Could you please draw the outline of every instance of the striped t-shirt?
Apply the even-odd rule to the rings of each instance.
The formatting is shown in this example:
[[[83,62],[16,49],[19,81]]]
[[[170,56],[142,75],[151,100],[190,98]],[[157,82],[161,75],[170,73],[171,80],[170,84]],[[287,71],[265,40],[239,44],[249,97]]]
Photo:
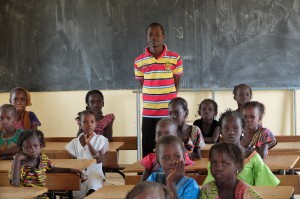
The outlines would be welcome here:
[[[183,71],[182,62],[179,55],[173,52],[168,50],[166,45],[164,45],[164,49],[161,55],[156,59],[150,52],[148,46],[145,51],[145,52],[136,58],[134,63],[135,75],[136,79],[140,80],[144,80],[143,89],[142,88],[143,98],[143,117],[158,118],[166,117],[168,114],[168,104],[171,100],[177,96],[174,79],[174,75],[182,75]]]

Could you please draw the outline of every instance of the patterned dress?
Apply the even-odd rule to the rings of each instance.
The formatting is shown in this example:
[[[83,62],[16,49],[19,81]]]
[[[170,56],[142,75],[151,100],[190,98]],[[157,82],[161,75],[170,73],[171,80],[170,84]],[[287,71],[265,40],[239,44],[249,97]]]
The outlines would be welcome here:
[[[6,155],[2,155],[1,155],[0,159],[4,160],[11,159],[12,159],[12,156],[16,154],[7,154],[7,152],[13,150],[13,148],[17,148],[17,142],[19,137],[22,132],[21,128],[20,130],[19,128],[14,135],[8,138],[4,138],[4,133],[2,130],[0,133],[0,153],[3,154],[5,151]],[[17,152],[17,149],[16,150]]]
[[[46,171],[51,169],[54,165],[52,163],[46,155],[42,153],[39,154],[40,162],[37,168],[34,168],[27,165],[22,162],[21,161],[20,174],[20,186],[29,187],[45,187]],[[9,177],[10,181],[12,178],[13,164],[13,162],[9,171]],[[39,198],[48,198],[45,193],[44,195],[36,197]]]
[[[247,184],[239,180],[238,183],[235,188],[234,198],[237,199],[262,199],[262,197],[253,189]],[[215,181],[213,181],[203,186],[201,190],[201,194],[199,198],[202,199],[221,199],[218,194],[218,189]]]
[[[200,128],[194,125],[192,125],[192,130],[191,135],[188,140],[184,143],[184,145],[188,153],[191,153],[196,151],[196,148],[203,148],[205,145],[203,136],[201,132]]]
[[[244,147],[250,149],[254,148],[257,152],[258,151],[260,146],[266,143],[270,144],[268,149],[269,149],[273,148],[277,143],[277,142],[274,135],[273,134],[269,129],[261,127],[259,127],[252,138],[252,139],[248,146]]]
[[[106,115],[98,121],[97,122],[95,132],[98,135],[103,135],[107,126],[113,122],[115,118],[114,114],[109,114],[107,115]]]

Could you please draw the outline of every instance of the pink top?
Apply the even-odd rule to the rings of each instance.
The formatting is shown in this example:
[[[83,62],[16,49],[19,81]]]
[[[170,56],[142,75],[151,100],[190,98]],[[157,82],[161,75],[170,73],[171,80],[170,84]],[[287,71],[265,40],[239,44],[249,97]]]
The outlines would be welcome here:
[[[141,160],[140,161],[141,164],[146,168],[152,172],[158,171],[161,167],[159,163],[157,162],[157,158],[156,153],[150,153]],[[194,165],[194,162],[188,157],[187,153],[185,153],[185,166]]]

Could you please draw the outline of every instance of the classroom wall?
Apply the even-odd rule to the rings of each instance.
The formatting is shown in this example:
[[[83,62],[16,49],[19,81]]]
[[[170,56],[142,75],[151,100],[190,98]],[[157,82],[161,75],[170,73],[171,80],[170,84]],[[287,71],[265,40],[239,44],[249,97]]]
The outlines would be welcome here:
[[[47,137],[52,137],[75,136],[78,129],[75,119],[77,113],[85,108],[85,96],[88,91],[66,91],[62,92],[31,92],[33,105],[27,109],[35,112],[42,123],[41,129]],[[255,90],[253,93],[253,100],[258,100],[265,104],[266,108],[266,114],[263,120],[263,125],[271,129],[277,135],[290,135],[294,134],[293,117],[293,91],[287,90],[273,90],[269,91],[261,90]],[[105,105],[103,109],[104,114],[114,113],[116,118],[114,124],[114,135],[119,136],[132,136],[136,135],[136,94],[129,90],[112,90],[108,91],[103,91]],[[212,98],[212,91],[202,91],[200,92],[180,92],[179,96],[184,98],[188,101],[190,113],[187,122],[192,123],[197,117],[198,104],[205,98]],[[232,91],[215,91],[215,99],[218,104],[220,113],[229,108],[236,109],[237,105],[233,99]],[[136,160],[136,153],[132,152],[122,152],[120,155],[120,163],[130,163]],[[0,104],[8,103],[9,93],[0,93]],[[300,104],[298,104],[297,110],[298,126],[298,130],[300,127]],[[300,96],[300,91],[296,91],[296,96],[299,102]],[[142,101],[140,95],[141,105],[142,109]]]

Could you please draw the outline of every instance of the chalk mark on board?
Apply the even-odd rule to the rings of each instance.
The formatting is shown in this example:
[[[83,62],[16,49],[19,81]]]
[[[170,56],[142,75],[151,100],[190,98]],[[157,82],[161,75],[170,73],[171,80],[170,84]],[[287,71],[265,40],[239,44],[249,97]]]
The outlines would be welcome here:
[[[182,27],[179,27],[178,29],[174,27],[171,27],[175,30],[176,30],[178,34],[176,36],[181,39],[183,38],[183,31]]]

